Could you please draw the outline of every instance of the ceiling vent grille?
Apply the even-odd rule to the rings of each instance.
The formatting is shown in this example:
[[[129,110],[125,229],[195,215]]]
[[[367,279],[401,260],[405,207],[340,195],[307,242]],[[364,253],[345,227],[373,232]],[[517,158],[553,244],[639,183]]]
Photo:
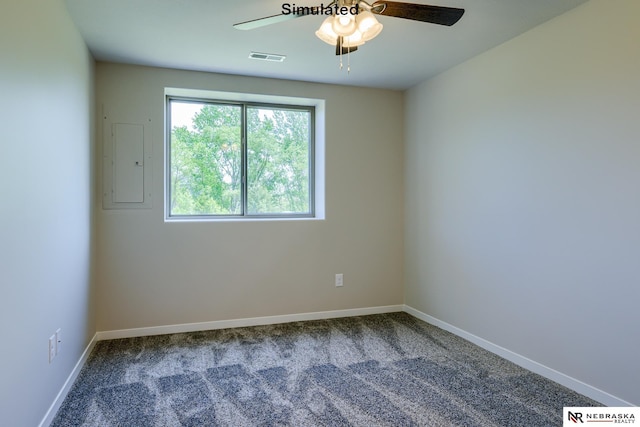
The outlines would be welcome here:
[[[283,62],[287,56],[283,55],[266,53],[255,52],[251,52],[249,56],[249,58],[253,59],[260,60],[275,62]]]

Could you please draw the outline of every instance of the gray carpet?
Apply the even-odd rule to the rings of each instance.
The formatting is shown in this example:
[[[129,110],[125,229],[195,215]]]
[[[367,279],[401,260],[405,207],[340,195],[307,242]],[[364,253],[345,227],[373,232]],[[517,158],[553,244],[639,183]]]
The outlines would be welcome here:
[[[52,426],[120,426],[124,427],[171,426],[527,426],[562,426],[562,406],[602,406],[596,402],[519,367],[458,337],[404,313],[388,314],[106,341],[98,342],[53,422]]]

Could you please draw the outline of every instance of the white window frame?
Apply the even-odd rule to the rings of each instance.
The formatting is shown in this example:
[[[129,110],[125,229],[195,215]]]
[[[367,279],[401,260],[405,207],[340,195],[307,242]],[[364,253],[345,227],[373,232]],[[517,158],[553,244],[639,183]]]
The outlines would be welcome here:
[[[165,88],[165,135],[164,152],[165,156],[164,169],[164,194],[165,198],[164,209],[164,222],[184,222],[249,221],[308,220],[325,220],[325,101],[321,99],[304,98],[272,95],[251,94],[176,88]],[[311,214],[302,214],[236,215],[171,215],[170,206],[170,171],[171,129],[169,103],[171,99],[183,99],[198,102],[224,102],[257,105],[265,105],[272,108],[303,107],[311,108],[312,114],[313,131],[310,158],[310,180]]]

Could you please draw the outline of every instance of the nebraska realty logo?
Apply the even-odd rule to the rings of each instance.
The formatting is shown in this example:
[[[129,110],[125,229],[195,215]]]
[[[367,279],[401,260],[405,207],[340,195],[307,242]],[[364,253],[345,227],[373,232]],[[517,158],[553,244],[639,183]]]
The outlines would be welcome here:
[[[563,427],[587,423],[598,423],[599,425],[618,424],[635,424],[636,420],[640,418],[640,408],[636,407],[565,407],[563,410]]]

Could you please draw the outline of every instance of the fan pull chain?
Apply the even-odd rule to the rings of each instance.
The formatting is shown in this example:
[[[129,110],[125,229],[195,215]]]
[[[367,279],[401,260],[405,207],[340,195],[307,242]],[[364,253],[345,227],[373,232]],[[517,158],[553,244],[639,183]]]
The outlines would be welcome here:
[[[344,39],[342,36],[338,38],[338,43],[337,47],[338,47],[340,52],[339,55],[340,56],[339,63],[339,67],[341,71],[343,68],[343,59],[344,43]],[[349,75],[350,71],[350,54],[351,48],[350,43],[347,43],[346,49],[347,51],[347,72]]]

